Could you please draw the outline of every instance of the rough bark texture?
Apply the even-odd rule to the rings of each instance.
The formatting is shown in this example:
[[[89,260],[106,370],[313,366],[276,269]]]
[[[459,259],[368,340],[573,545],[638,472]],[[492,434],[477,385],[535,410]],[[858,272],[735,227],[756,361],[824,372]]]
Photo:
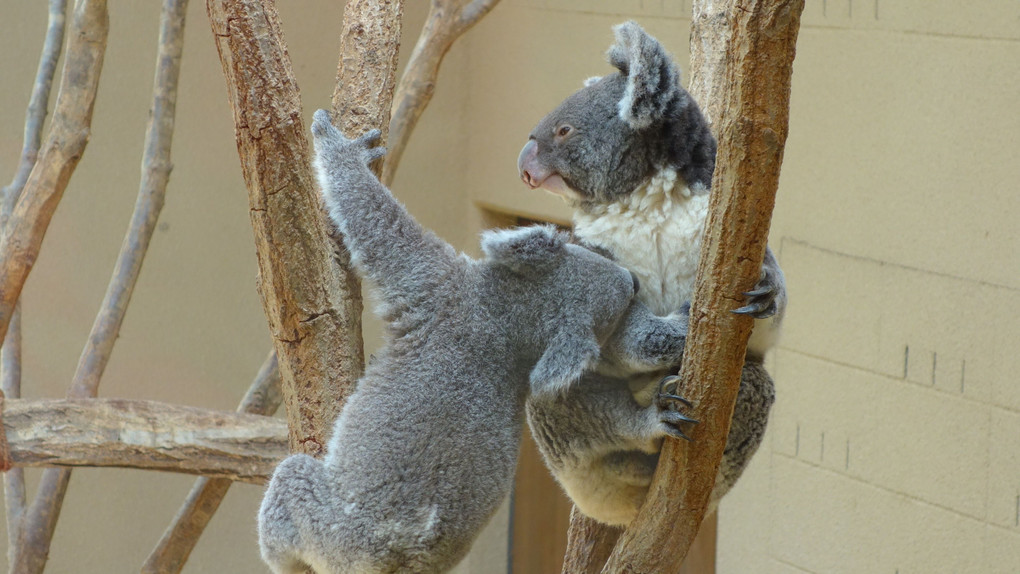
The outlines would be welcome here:
[[[695,404],[695,417],[703,421],[693,429],[690,447],[672,439],[665,442],[653,483],[642,510],[621,538],[604,571],[611,572],[662,574],[677,572],[701,524],[726,442],[752,319],[729,312],[743,304],[741,294],[755,285],[764,253],[788,127],[790,80],[803,0],[735,0],[729,3],[730,29],[719,46],[712,43],[710,51],[719,50],[726,54],[725,74],[711,77],[715,95],[723,100],[721,117],[716,118],[719,146],[708,220],[691,312],[691,329],[682,372],[684,394]],[[694,25],[703,22],[696,2]]]
[[[78,363],[69,396],[80,398],[96,396],[101,377],[110,358],[162,208],[172,166],[170,158],[171,145],[174,128],[178,81],[183,47],[185,19],[188,0],[164,0],[162,6],[159,39],[153,93],[141,167],[142,177],[133,215],[122,245],[106,294]]]
[[[0,344],[6,335],[10,319],[24,283],[36,260],[49,223],[71,175],[84,152],[89,137],[92,114],[105,51],[108,28],[108,17],[105,0],[79,0],[75,5],[67,53],[52,122],[37,162],[30,175],[0,238]]]
[[[197,479],[185,502],[141,568],[142,574],[162,574],[177,573],[182,570],[199,538],[224,498],[232,483],[230,479],[201,477]],[[275,351],[269,355],[239,406],[238,412],[270,416],[274,414],[282,402],[281,383]]]
[[[362,305],[359,282],[350,269],[347,256],[329,236],[310,168],[308,139],[301,115],[300,99],[274,5],[268,0],[207,0],[207,7],[227,84],[234,117],[237,146],[247,187],[259,268],[258,286],[279,360],[292,450],[320,456],[324,451],[330,427],[362,369],[364,356],[361,334]]]
[[[3,423],[12,462],[18,466],[117,467],[159,470],[226,478],[260,484],[268,480],[273,468],[287,453],[285,422],[271,417],[215,411],[148,401],[121,399],[9,399],[4,402]]]
[[[335,125],[349,137],[357,136],[371,129],[380,129],[382,133],[380,145],[386,144],[394,89],[402,22],[403,0],[349,0],[345,8],[341,34],[341,51],[338,64],[337,79],[332,99],[332,114]]]
[[[394,110],[389,125],[390,134],[385,164],[382,170],[381,181],[388,186],[392,181],[411,134],[422,113],[429,103],[434,92],[435,84],[443,58],[454,42],[497,4],[499,0],[432,0],[425,24],[396,91]]]
[[[600,523],[580,513],[574,506],[571,511],[567,545],[562,571],[562,574],[599,574],[603,568],[623,530]]]

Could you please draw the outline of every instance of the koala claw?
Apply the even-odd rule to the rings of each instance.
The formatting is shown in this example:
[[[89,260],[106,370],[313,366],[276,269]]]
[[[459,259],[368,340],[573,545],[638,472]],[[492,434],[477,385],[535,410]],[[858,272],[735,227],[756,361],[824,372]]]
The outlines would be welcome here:
[[[748,304],[732,311],[735,314],[744,314],[749,315],[757,319],[764,319],[775,315],[777,311],[776,297],[777,293],[774,283],[767,274],[763,273],[761,278],[753,290],[744,293],[742,294],[750,300]]]
[[[660,409],[666,410],[677,403],[680,403],[688,407],[693,407],[693,404],[687,399],[677,394],[676,393],[680,380],[680,377],[676,375],[671,375],[663,378],[660,382],[658,392],[656,397],[657,403]],[[687,422],[697,422],[690,418]]]
[[[377,143],[381,135],[381,131],[378,129],[371,129],[358,138],[355,142],[359,145],[362,145],[366,147],[370,147]]]
[[[688,422],[695,424],[699,422],[679,414],[673,411],[664,411],[661,415],[662,422],[665,423],[664,428],[665,432],[669,435],[689,441],[693,441],[691,437],[684,433],[680,426],[681,423]]]

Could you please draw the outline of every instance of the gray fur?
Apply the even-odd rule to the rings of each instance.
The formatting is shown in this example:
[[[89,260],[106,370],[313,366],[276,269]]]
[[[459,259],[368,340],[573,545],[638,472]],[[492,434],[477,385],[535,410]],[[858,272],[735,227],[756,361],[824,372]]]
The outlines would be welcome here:
[[[559,174],[582,203],[607,203],[627,193],[664,166],[671,165],[694,191],[710,189],[717,145],[699,108],[679,82],[680,74],[668,53],[636,24],[629,22],[615,27],[617,42],[609,51],[610,62],[619,70],[593,82],[589,78],[584,88],[570,96],[555,110],[540,121],[529,137],[529,143],[522,152],[521,160],[531,153],[535,159],[532,165],[544,167],[533,175],[532,187],[537,187],[551,174]],[[571,133],[561,140],[556,135],[564,125],[572,127]]]
[[[298,454],[285,459],[275,471],[259,512],[259,538],[263,558],[277,574],[302,572],[309,566],[319,573],[443,572],[456,565],[512,486],[527,395],[532,391],[539,396],[557,396],[569,390],[607,347],[606,360],[621,366],[664,365],[680,360],[687,316],[659,319],[633,300],[635,282],[630,272],[609,260],[568,241],[566,235],[548,226],[487,233],[481,240],[486,259],[477,261],[456,253],[452,247],[422,228],[377,180],[367,165],[384,152],[371,146],[379,132],[348,141],[330,124],[328,113],[319,110],[312,125],[319,182],[330,217],[338,227],[359,270],[379,286],[388,328],[388,342],[368,367],[335,424],[324,461]]]
[[[545,187],[565,196],[580,214],[603,213],[595,208],[623,201],[662,168],[673,168],[689,189],[696,193],[709,190],[717,145],[697,104],[679,84],[679,71],[661,45],[632,21],[615,27],[616,41],[607,54],[617,71],[584,86],[539,122],[521,153],[519,163],[522,179],[532,187]],[[656,465],[661,442],[666,435],[683,436],[684,418],[680,413],[688,411],[672,386],[658,384],[662,376],[677,371],[678,364],[669,369],[637,368],[629,372],[604,361],[564,395],[531,397],[527,406],[529,423],[546,463],[581,511],[605,523],[623,525],[630,523],[644,499]],[[761,443],[774,397],[774,383],[762,365],[763,352],[774,343],[774,335],[761,348],[749,347],[727,444],[712,500],[713,505],[734,485]],[[770,324],[756,326],[756,335],[776,332],[786,304],[785,279],[774,256],[769,250],[763,263],[761,281],[747,296],[747,306],[737,310],[759,319],[772,318]],[[598,236],[581,235],[582,241],[610,251],[621,265],[634,268],[637,262],[625,260]],[[675,292],[689,292],[693,285],[665,284]],[[566,192],[557,183],[546,185],[557,178],[564,180]],[[663,250],[657,257],[668,262],[670,254]],[[564,137],[559,131],[564,124],[572,127]],[[691,415],[698,417],[696,404]]]

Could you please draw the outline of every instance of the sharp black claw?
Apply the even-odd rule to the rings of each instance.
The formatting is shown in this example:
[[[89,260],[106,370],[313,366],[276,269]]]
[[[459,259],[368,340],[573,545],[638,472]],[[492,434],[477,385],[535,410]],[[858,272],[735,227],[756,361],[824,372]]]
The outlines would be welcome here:
[[[679,402],[683,404],[688,407],[693,407],[693,404],[687,399],[678,395],[672,394],[663,393],[659,393],[658,398],[661,401],[672,401]]]
[[[752,303],[731,311],[732,313],[737,314],[742,314],[753,315],[760,312],[761,310],[757,304]]]
[[[772,292],[772,288],[769,286],[764,286],[758,287],[750,291],[743,293],[744,296],[749,297],[757,297],[761,296],[766,295]]]
[[[672,436],[686,440],[689,442],[693,442],[692,438],[684,433],[680,430],[673,427],[668,427],[667,432]]]
[[[669,424],[674,425],[682,423],[700,424],[699,420],[688,417],[675,411],[667,411],[662,413],[661,417],[663,421]]]

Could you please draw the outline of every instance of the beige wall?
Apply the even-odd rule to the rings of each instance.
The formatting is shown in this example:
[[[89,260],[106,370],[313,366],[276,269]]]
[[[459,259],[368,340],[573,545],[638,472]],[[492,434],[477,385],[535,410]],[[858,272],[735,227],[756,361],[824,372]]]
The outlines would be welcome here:
[[[771,239],[787,273],[791,299],[784,339],[770,361],[779,394],[768,439],[747,475],[721,507],[719,572],[829,573],[842,572],[1020,572],[1020,387],[1015,382],[1020,280],[1020,235],[1016,231],[1020,89],[1020,6],[1011,0],[975,2],[808,0],[795,67],[790,135]],[[190,8],[173,155],[175,166],[161,223],[101,392],[105,395],[149,398],[232,410],[270,347],[254,283],[255,261],[225,88],[201,1]],[[415,215],[461,249],[474,250],[480,206],[559,221],[570,214],[555,198],[526,191],[516,176],[515,157],[533,123],[588,77],[609,71],[603,59],[612,24],[634,17],[668,46],[686,71],[690,0],[505,0],[447,58],[434,101],[413,140],[393,189]],[[111,1],[111,35],[90,145],[56,215],[25,294],[25,394],[58,397],[64,392],[108,280],[138,185],[138,164],[149,102],[158,14],[156,3]],[[191,478],[138,471],[76,470],[54,544],[50,572],[116,572],[136,570],[191,485]],[[0,12],[4,80],[0,85],[0,181],[12,174],[46,14],[40,3],[6,2]],[[281,13],[307,113],[328,103],[335,68],[341,7],[335,2],[280,2]],[[241,484],[233,489],[190,560],[188,572],[266,571],[256,556],[253,518],[261,489]],[[506,539],[504,514],[461,571],[501,572]],[[404,58],[424,17],[424,1],[408,1]],[[370,349],[379,343],[375,324],[365,334]]]

